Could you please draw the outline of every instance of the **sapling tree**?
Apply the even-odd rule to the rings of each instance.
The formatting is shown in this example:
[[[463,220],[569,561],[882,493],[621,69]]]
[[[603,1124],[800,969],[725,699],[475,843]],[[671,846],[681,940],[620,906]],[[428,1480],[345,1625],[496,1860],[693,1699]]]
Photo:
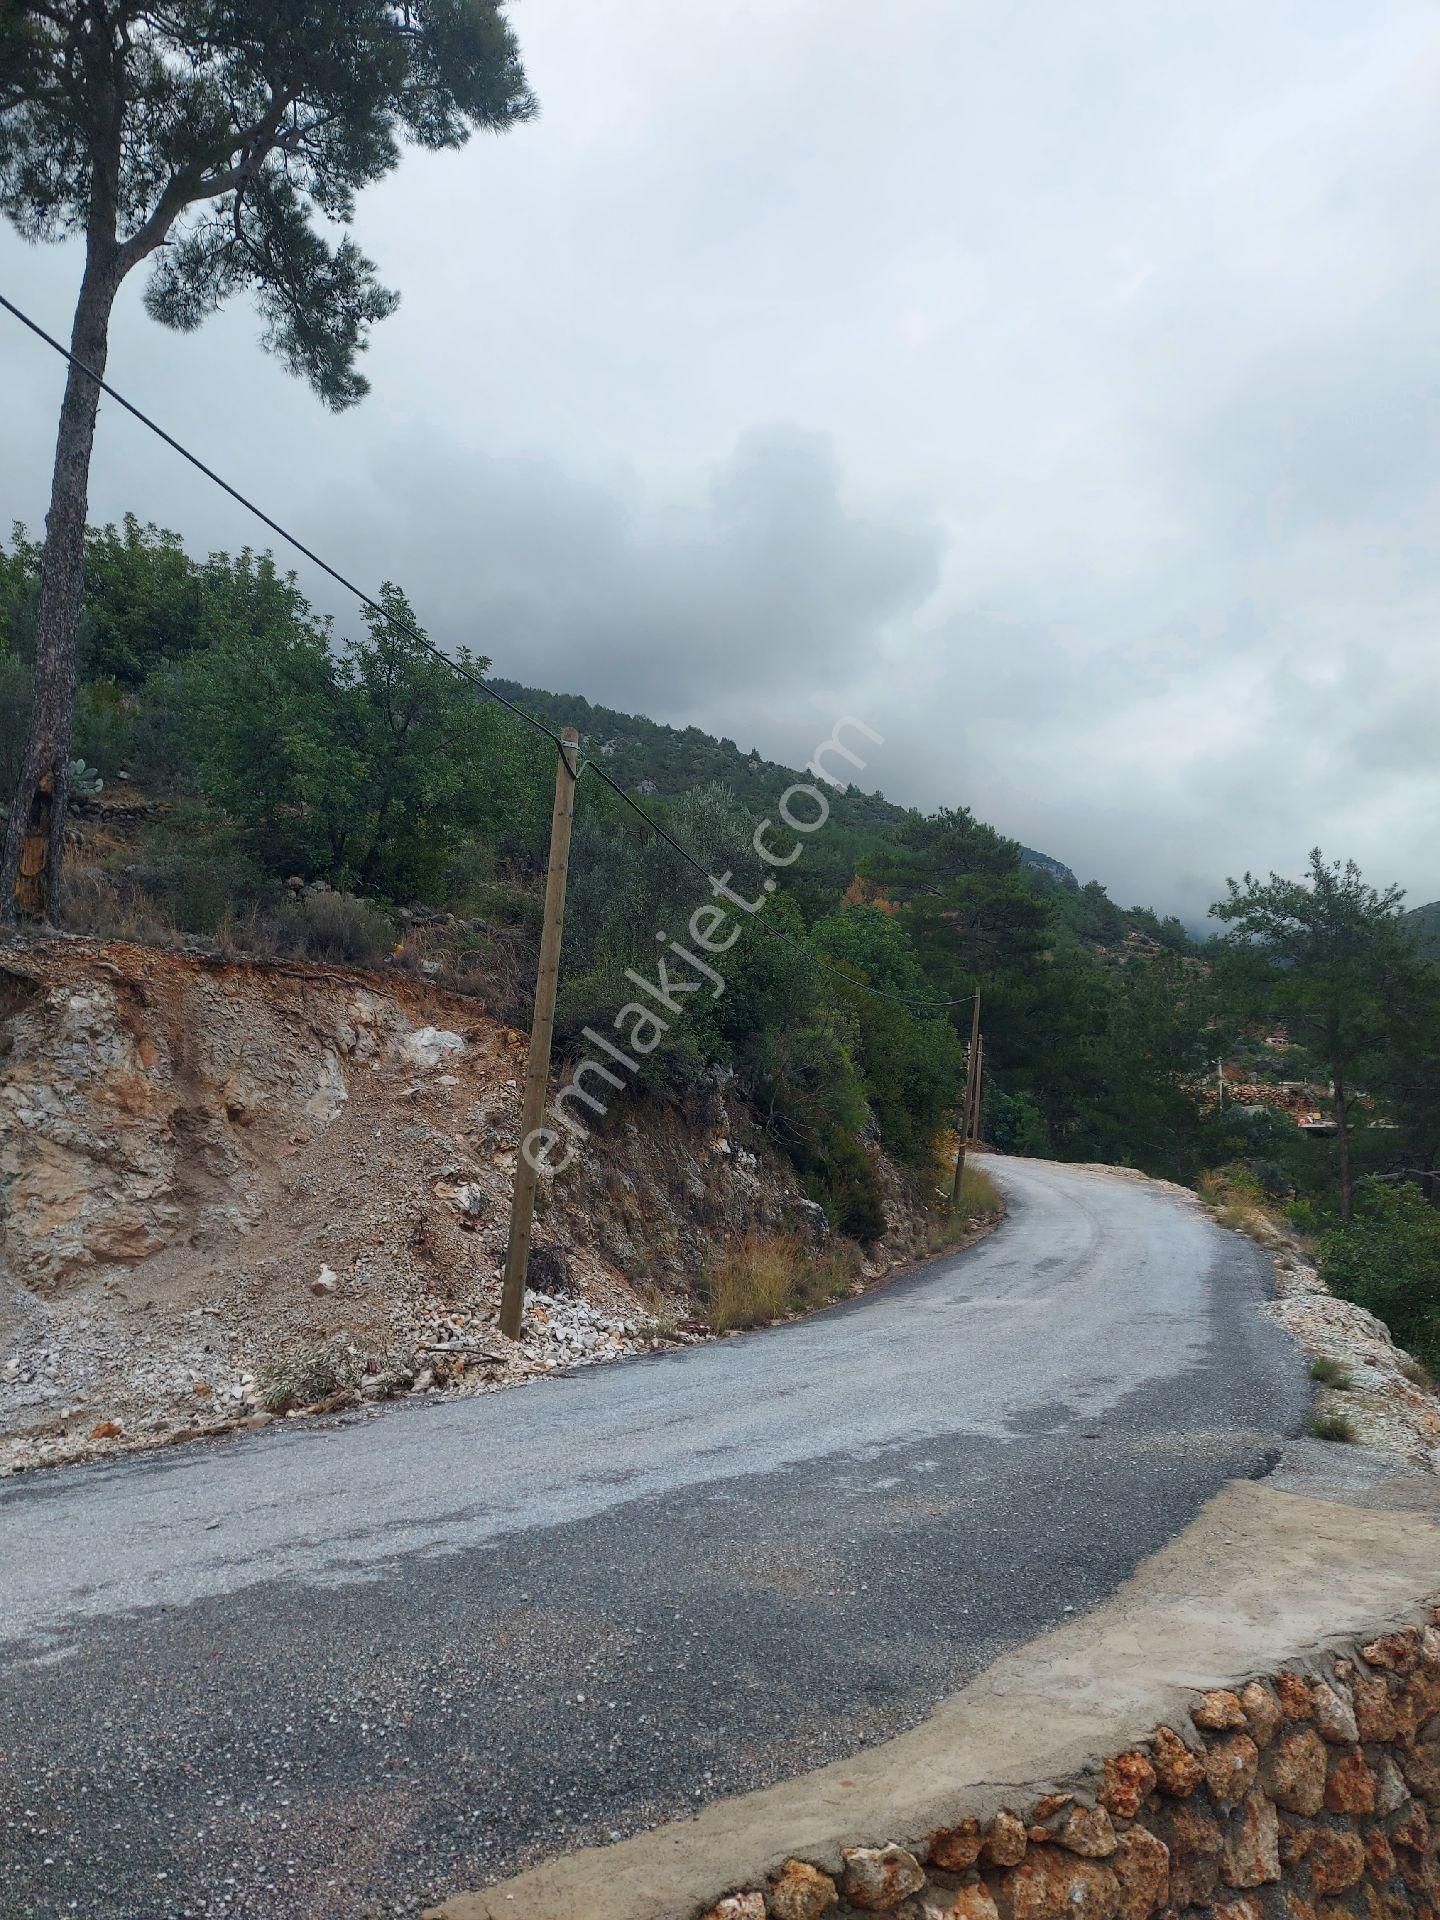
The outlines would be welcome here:
[[[234,293],[249,290],[263,319],[265,344],[336,410],[354,404],[368,388],[356,365],[370,327],[397,303],[345,229],[359,189],[392,171],[407,140],[430,150],[460,146],[476,128],[502,132],[535,112],[516,43],[498,0],[171,0],[5,0],[0,7],[0,210],[32,241],[79,238],[84,249],[70,351],[92,374],[104,374],[112,309],[125,278],[149,263],[145,305],[156,320],[192,330]],[[83,595],[88,481],[100,389],[72,364],[61,407],[35,631],[34,699],[27,743],[0,859],[0,920],[25,911],[52,913],[62,858],[76,692],[77,632]]]

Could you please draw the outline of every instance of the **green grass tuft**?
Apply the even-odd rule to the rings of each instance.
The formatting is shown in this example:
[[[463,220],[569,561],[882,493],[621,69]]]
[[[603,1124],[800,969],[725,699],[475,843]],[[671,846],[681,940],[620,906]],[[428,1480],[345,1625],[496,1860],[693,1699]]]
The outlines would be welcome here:
[[[1337,1390],[1346,1390],[1352,1385],[1352,1376],[1344,1364],[1332,1358],[1322,1356],[1315,1359],[1310,1363],[1309,1374],[1311,1380]]]
[[[1311,1423],[1310,1432],[1313,1437],[1327,1441],[1341,1443],[1353,1443],[1357,1437],[1353,1422],[1344,1413],[1328,1413],[1315,1416]]]

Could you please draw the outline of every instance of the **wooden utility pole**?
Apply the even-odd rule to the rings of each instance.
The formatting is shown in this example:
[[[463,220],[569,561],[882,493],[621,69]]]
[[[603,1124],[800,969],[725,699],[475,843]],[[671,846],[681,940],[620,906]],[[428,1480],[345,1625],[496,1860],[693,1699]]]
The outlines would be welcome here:
[[[974,1101],[980,1036],[980,989],[975,991],[965,1089],[958,1132],[957,1158],[952,1183],[950,1202],[952,1209],[958,1204],[962,1187],[966,1153],[966,1140]]]
[[[981,1120],[985,1058],[985,1045],[982,1033],[978,1040],[978,1052],[973,1091],[971,1111],[969,1116],[967,1137],[969,1144],[979,1145],[981,1140]]]
[[[512,1340],[520,1337],[538,1172],[524,1150],[527,1139],[541,1126],[547,1094],[573,816],[578,765],[579,736],[575,727],[564,727],[558,758],[541,941],[521,1123],[499,1331]]]

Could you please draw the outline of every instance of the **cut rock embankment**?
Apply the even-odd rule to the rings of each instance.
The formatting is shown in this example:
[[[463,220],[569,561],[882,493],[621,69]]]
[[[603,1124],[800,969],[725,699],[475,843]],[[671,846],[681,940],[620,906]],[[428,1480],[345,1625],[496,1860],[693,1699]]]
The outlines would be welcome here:
[[[524,1063],[525,1038],[491,1018],[481,1004],[405,974],[369,975],[318,965],[245,963],[120,943],[15,939],[0,946],[0,1472],[153,1445],[263,1420],[266,1370],[292,1353],[311,1354],[312,1402],[330,1406],[402,1391],[502,1386],[686,1339],[695,1279],[726,1242],[748,1232],[820,1236],[825,1222],[729,1083],[717,1074],[687,1110],[617,1109],[602,1144],[546,1193],[536,1229],[530,1309],[519,1346],[498,1341],[495,1325]],[[925,1214],[905,1179],[882,1163],[890,1225],[868,1264],[872,1277],[923,1249]]]

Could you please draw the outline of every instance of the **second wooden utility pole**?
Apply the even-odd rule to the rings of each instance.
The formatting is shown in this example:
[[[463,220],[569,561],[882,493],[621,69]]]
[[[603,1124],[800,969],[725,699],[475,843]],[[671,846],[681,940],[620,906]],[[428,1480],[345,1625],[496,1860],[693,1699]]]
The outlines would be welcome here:
[[[985,1044],[982,1034],[978,1042],[978,1050],[967,1136],[968,1143],[977,1146],[981,1143],[981,1123],[985,1061]]]
[[[952,1209],[958,1204],[961,1192],[966,1154],[966,1142],[975,1095],[980,1029],[980,989],[975,991],[965,1089],[958,1132],[957,1156],[951,1191],[950,1202]]]
[[[519,1338],[523,1319],[528,1262],[538,1171],[525,1151],[525,1143],[541,1125],[547,1094],[573,816],[578,765],[579,736],[575,727],[564,727],[558,757],[540,951],[520,1131],[506,1267],[500,1317],[500,1332],[512,1340]]]

